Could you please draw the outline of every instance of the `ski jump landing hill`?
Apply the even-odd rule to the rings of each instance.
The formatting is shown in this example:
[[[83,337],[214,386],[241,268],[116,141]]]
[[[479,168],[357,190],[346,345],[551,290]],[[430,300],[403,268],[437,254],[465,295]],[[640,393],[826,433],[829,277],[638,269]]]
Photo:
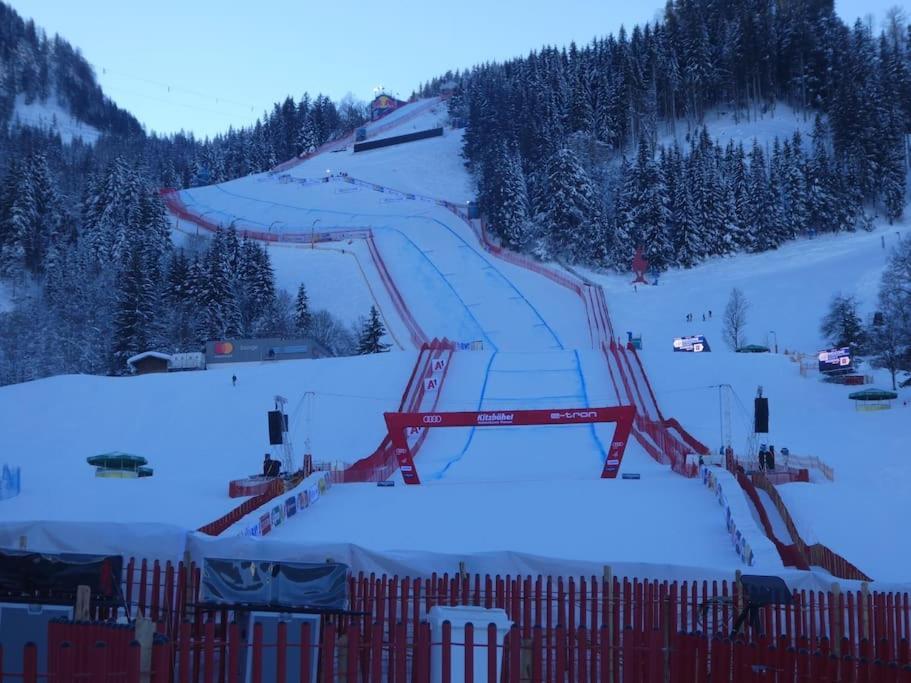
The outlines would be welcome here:
[[[427,569],[415,557],[437,553],[475,554],[508,551],[574,560],[686,565],[721,570],[747,565],[770,571],[815,564],[847,579],[866,576],[828,550],[810,555],[793,524],[788,528],[799,559],[777,537],[787,523],[772,524],[769,518],[787,511],[768,511],[762,497],[749,495],[752,481],[741,481],[721,470],[700,472],[696,461],[709,450],[674,420],[663,416],[639,357],[616,339],[601,287],[556,265],[542,264],[498,247],[480,222],[468,220],[464,206],[470,184],[459,159],[460,133],[449,130],[445,136],[353,155],[346,140],[330,143],[313,155],[281,165],[275,171],[214,186],[164,194],[173,215],[209,231],[230,224],[249,236],[279,246],[326,246],[334,242],[364,254],[375,297],[393,334],[422,349],[399,405],[399,413],[473,412],[502,417],[514,411],[588,409],[594,406],[634,406],[633,439],[622,462],[607,463],[616,435],[613,425],[600,423],[515,427],[417,428],[409,432],[408,448],[424,485],[387,489],[360,483],[338,486],[305,516],[271,531],[276,546],[299,555],[305,547],[317,552],[341,539],[371,551],[405,551],[417,570]],[[404,481],[389,435],[374,453],[333,473],[337,482]],[[418,101],[371,125],[370,136],[398,135],[439,124],[446,117],[440,100]],[[242,531],[241,513],[228,514],[209,529],[226,537]],[[606,463],[642,477],[635,481],[597,479]]]

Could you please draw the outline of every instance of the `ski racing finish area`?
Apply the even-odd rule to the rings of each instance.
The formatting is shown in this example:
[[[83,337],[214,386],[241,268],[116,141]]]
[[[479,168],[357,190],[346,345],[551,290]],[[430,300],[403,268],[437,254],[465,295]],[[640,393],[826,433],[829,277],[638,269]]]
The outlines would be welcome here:
[[[541,264],[502,250],[491,241],[480,221],[467,218],[472,184],[460,157],[462,131],[447,127],[446,103],[431,98],[409,104],[366,127],[368,141],[444,126],[444,135],[355,153],[352,137],[329,143],[308,158],[291,160],[271,171],[225,183],[165,193],[178,245],[228,226],[268,245],[279,283],[301,283],[315,267],[331,293],[334,264],[346,263],[339,300],[353,298],[376,306],[387,330],[390,353],[366,357],[211,366],[206,372],[112,380],[105,409],[119,431],[77,439],[72,468],[52,460],[23,468],[22,494],[4,503],[6,543],[25,533],[48,550],[142,553],[163,534],[162,552],[230,556],[342,560],[361,570],[430,572],[462,562],[472,571],[600,574],[605,564],[639,577],[731,576],[733,571],[797,576],[784,548],[793,542],[766,493],[751,499],[723,467],[709,476],[699,465],[708,450],[661,412],[642,363],[610,327],[610,299],[599,286],[556,264]],[[298,459],[305,438],[316,462],[327,464],[318,488],[311,481],[305,510],[296,491],[254,503],[221,525],[205,527],[239,505],[227,496],[228,482],[257,472],[266,445],[265,418],[275,394],[285,395]],[[35,480],[60,472],[83,477],[85,455],[128,446],[141,434],[137,413],[159,430],[149,455],[157,471],[153,483],[101,481],[84,490],[99,501],[80,506],[62,484],[41,488]],[[90,378],[63,378],[48,411],[62,414]],[[77,427],[44,440],[49,453],[65,450]],[[636,417],[630,422],[594,419],[623,407]],[[419,416],[394,436],[386,428],[404,414]],[[25,429],[9,414],[0,423],[14,437]],[[532,411],[555,424],[529,424],[524,411]],[[160,398],[176,391],[170,400],[139,399],[141,390]],[[92,421],[88,408],[75,406],[79,420]],[[717,404],[708,401],[706,414],[717,415]],[[112,510],[130,510],[121,520]]]

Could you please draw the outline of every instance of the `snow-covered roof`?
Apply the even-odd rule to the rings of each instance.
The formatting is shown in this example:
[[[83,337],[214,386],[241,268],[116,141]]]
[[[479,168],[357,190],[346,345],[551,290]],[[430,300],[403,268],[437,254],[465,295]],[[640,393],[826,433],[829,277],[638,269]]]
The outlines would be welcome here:
[[[127,363],[131,366],[143,359],[148,358],[156,358],[170,362],[172,359],[170,355],[164,353],[153,351],[147,351],[135,355],[127,359]]]

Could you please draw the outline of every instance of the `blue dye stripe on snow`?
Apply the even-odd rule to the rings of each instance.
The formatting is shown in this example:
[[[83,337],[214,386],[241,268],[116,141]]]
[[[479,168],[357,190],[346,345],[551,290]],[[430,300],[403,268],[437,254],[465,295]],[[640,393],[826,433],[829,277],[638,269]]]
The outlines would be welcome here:
[[[432,475],[429,479],[439,480],[443,478],[448,470],[465,456],[472,442],[477,427],[473,426],[466,442],[460,453],[447,462],[442,469]],[[491,367],[497,354],[496,350],[491,356],[485,370],[485,374],[482,386],[481,393],[476,410],[481,412],[487,388]]]
[[[584,375],[581,368],[581,363],[578,350],[573,350],[576,367],[581,384],[583,397],[585,402],[585,407],[590,407]],[[589,423],[590,431],[600,453],[600,458],[602,462],[606,459],[607,454],[603,444],[598,436],[596,432],[594,423]]]
[[[468,305],[456,290],[446,275],[443,274],[440,270],[413,241],[413,240],[400,230],[390,226],[379,226],[380,229],[397,233],[411,245],[432,268],[449,288],[461,304],[468,315],[477,327],[480,333],[491,346],[495,352],[499,350],[496,344],[492,341],[470,309]]]

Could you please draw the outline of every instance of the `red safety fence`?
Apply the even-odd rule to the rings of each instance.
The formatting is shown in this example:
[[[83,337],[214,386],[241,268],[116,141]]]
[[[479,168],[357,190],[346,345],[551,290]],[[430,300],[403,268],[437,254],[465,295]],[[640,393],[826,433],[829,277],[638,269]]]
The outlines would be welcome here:
[[[397,312],[409,331],[410,336],[415,346],[419,348],[429,340],[411,313],[387,268],[385,263],[375,243],[371,232],[366,237],[368,250],[384,285],[392,300]]]
[[[453,343],[446,339],[440,340],[435,339],[431,342],[423,345],[402,396],[398,412],[414,412],[420,410],[427,395],[424,380],[434,374],[433,366],[436,361],[442,360],[444,366],[429,410],[434,410],[438,404],[449,369],[451,358],[455,347]],[[333,472],[333,483],[343,483],[382,481],[388,479],[399,468],[390,436],[387,434],[375,452],[342,470]],[[422,430],[411,448],[412,453],[417,454],[426,437],[427,430]]]
[[[283,479],[273,479],[268,483],[266,492],[248,499],[217,519],[201,527],[199,531],[207,535],[216,536],[222,533],[245,516],[282,494],[285,490]]]
[[[260,681],[267,670],[278,681],[429,681],[431,670],[441,671],[438,680],[553,681],[801,681],[908,681],[910,599],[907,593],[793,591],[791,605],[759,607],[734,641],[728,639],[744,602],[737,581],[660,582],[611,577],[608,570],[601,577],[486,576],[456,573],[414,579],[360,574],[349,578],[349,614],[323,616],[318,637],[307,624],[279,624],[275,641],[265,642],[261,625],[254,625],[250,634],[243,616],[226,609],[200,609],[188,602],[172,614],[146,612],[162,636],[156,639],[151,658],[152,681]],[[45,680],[137,681],[138,650],[127,627],[96,624],[51,624]],[[432,607],[462,605],[503,610],[512,624],[504,639],[484,622],[457,632],[445,623],[440,633],[432,633],[426,617]],[[34,647],[26,648],[23,673],[0,669],[5,680],[37,681],[39,661]],[[198,570],[192,566],[185,576],[198,586]],[[317,679],[306,673],[317,663]],[[475,663],[486,673],[474,677]],[[502,671],[491,679],[486,674],[498,668]],[[164,601],[179,607],[179,600]]]
[[[821,567],[833,575],[842,578],[865,581],[872,579],[839,554],[820,543],[808,544],[802,538],[794,520],[779,492],[769,479],[767,475],[761,472],[753,472],[750,477],[753,484],[767,493],[775,506],[793,540],[796,549],[808,564]],[[742,472],[738,472],[738,476],[743,476]]]

